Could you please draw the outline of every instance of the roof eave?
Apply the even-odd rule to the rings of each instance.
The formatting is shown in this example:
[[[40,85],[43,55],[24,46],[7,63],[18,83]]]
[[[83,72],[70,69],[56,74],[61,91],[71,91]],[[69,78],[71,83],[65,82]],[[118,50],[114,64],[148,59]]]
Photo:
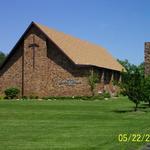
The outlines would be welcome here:
[[[16,48],[23,39],[23,38],[27,32],[31,27],[34,23],[33,20],[31,23],[22,35],[19,39],[15,45],[11,50],[10,53],[9,53],[4,61],[0,66],[0,70],[1,70],[11,56]]]

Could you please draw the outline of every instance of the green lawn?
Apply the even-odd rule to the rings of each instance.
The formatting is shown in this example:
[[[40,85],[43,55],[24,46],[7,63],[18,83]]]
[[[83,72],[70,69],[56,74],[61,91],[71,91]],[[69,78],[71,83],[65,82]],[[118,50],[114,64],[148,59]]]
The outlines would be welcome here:
[[[150,133],[150,109],[148,108],[146,109],[142,108],[137,112],[132,112],[134,104],[130,102],[125,98],[119,99],[120,100],[113,99],[115,100],[88,101],[66,100],[62,101],[58,100],[54,101],[42,101],[32,100],[16,101],[0,100],[0,150],[136,150],[144,143],[132,143],[134,142],[120,143],[118,141],[118,134],[125,133]]]

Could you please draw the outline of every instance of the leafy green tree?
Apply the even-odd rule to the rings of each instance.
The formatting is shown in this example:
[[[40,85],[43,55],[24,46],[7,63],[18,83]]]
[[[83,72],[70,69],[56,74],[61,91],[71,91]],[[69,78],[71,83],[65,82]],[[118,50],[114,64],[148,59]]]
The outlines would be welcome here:
[[[122,94],[128,96],[129,100],[130,100],[135,103],[135,111],[137,111],[138,106],[140,103],[140,101],[143,101],[145,99],[143,95],[143,84],[144,76],[142,75],[141,74],[138,68],[139,67],[133,67],[132,70],[130,68],[127,72],[123,72],[122,75],[122,82],[120,84]]]
[[[144,62],[142,62],[139,66],[138,64],[138,69],[140,73],[140,74],[144,76]]]
[[[122,73],[122,82],[120,84],[121,89],[123,94],[128,96],[130,100],[134,102],[136,105],[135,110],[137,110],[138,105],[140,102],[141,101],[148,102],[150,108],[150,76],[145,77],[144,72],[144,62],[139,65],[135,66],[137,65],[130,64],[128,60],[123,60],[125,61],[118,60],[125,68],[128,71]]]
[[[127,59],[123,60],[119,60],[118,58],[118,62],[125,68],[127,72],[130,71],[130,72],[138,68],[137,67],[137,66],[133,64],[129,63],[129,61]]]
[[[130,63],[127,59],[123,60],[119,60],[118,58],[118,62],[127,70],[125,71],[132,71],[136,69],[138,69],[142,76],[143,74],[144,76],[144,62],[143,62],[139,65],[135,65]]]
[[[149,103],[149,108],[150,106],[150,76],[148,76],[144,78],[142,84],[142,91],[141,91],[143,94],[143,99],[145,100],[142,100]]]
[[[92,70],[91,69],[90,74],[88,78],[89,84],[91,89],[92,95],[93,97],[95,95],[94,88],[95,90],[96,84],[99,80],[99,77],[97,73]]]
[[[0,66],[2,64],[6,57],[6,55],[2,52],[0,50]]]

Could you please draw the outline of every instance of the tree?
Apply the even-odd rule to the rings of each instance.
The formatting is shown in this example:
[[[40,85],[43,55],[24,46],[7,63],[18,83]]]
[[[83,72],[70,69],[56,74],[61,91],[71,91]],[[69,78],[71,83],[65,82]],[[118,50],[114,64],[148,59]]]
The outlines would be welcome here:
[[[150,108],[150,76],[146,76],[145,78],[144,71],[144,62],[139,65],[135,66],[137,65],[130,64],[128,60],[123,61],[119,60],[118,60],[125,68],[128,71],[122,73],[122,82],[120,84],[121,89],[123,94],[128,96],[128,98],[136,104],[135,110],[137,110],[138,105],[140,102],[141,101],[148,102]]]
[[[90,74],[88,78],[89,84],[91,89],[92,95],[93,97],[95,95],[94,91],[96,84],[99,80],[98,74],[92,70],[91,69]]]
[[[144,100],[142,100],[149,103],[149,108],[150,106],[150,76],[148,76],[144,78],[142,84],[142,88],[143,86],[142,91]]]
[[[130,72],[138,68],[137,67],[137,66],[133,64],[129,63],[129,61],[127,59],[123,60],[119,60],[118,58],[118,62],[125,68],[127,72],[130,71]]]
[[[6,57],[6,55],[2,52],[0,50],[0,66],[2,64]]]
[[[138,66],[138,67],[140,74],[144,76],[144,62],[143,62],[139,65]]]
[[[138,105],[141,103],[139,102],[144,100],[143,91],[143,81],[144,77],[141,74],[138,68],[139,67],[135,68],[133,68],[135,69],[131,71],[131,70],[127,72],[123,72],[122,75],[122,82],[120,84],[122,94],[128,96],[129,100],[130,100],[135,103],[135,111],[137,111]]]
[[[144,76],[144,62],[143,62],[139,65],[135,65],[128,62],[130,61],[126,60],[128,59],[122,60],[117,59],[117,60],[126,70],[127,71],[132,71],[136,69],[138,69],[142,76],[143,74]]]

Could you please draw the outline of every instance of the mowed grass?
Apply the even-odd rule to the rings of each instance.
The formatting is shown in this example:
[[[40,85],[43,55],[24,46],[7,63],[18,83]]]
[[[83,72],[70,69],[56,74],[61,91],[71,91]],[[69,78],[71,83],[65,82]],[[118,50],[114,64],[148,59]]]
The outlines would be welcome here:
[[[12,101],[4,100],[0,101],[0,150],[136,150],[145,143],[129,142],[122,142],[122,143],[118,141],[118,135],[126,133],[145,133],[150,134],[150,109],[141,109],[137,112],[133,112],[134,103],[129,102],[127,98],[121,98],[117,99],[111,100],[91,101],[63,100],[49,101],[26,100],[24,101]]]

